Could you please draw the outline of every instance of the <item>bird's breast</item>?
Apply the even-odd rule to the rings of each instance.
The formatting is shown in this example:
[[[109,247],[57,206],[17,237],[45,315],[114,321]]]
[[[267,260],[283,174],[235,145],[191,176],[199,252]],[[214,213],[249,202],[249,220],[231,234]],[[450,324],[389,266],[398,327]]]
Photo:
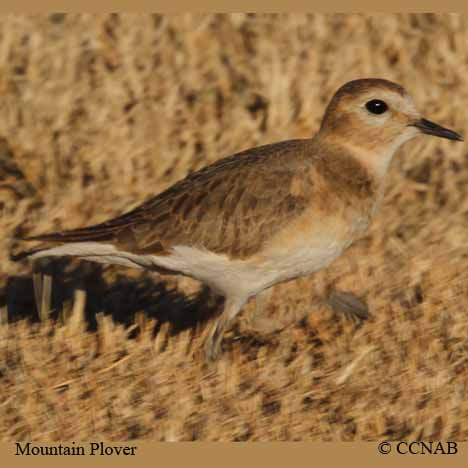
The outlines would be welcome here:
[[[316,272],[326,267],[342,254],[354,241],[365,233],[369,226],[377,208],[375,200],[365,204],[350,206],[343,206],[327,213],[313,212],[306,213],[288,226],[280,233],[270,240],[258,255],[252,259],[256,265],[268,275],[274,276],[274,282],[279,282],[306,275]]]

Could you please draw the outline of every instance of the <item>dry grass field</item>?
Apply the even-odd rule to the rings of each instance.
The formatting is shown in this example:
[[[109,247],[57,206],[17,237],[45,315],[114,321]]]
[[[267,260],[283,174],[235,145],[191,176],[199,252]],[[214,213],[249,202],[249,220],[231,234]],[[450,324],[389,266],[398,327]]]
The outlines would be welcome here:
[[[268,310],[257,320],[250,320],[254,304],[249,304],[223,342],[223,353],[216,365],[206,366],[200,353],[205,332],[219,304],[201,285],[189,279],[157,276],[121,268],[61,260],[46,266],[54,274],[53,311],[49,320],[39,322],[34,304],[30,264],[11,262],[10,255],[20,247],[13,235],[76,227],[101,221],[126,211],[189,173],[219,158],[256,145],[312,135],[317,129],[327,101],[342,83],[359,77],[383,77],[405,85],[426,117],[468,136],[468,18],[458,15],[186,15],[165,17],[157,15],[62,15],[0,16],[0,440],[58,441],[106,439],[261,441],[286,440],[468,439],[468,153],[465,145],[424,136],[404,146],[392,164],[384,203],[369,233],[328,269],[311,277],[276,286]],[[333,311],[323,298],[328,288],[355,293],[369,304],[370,318],[359,327]]]

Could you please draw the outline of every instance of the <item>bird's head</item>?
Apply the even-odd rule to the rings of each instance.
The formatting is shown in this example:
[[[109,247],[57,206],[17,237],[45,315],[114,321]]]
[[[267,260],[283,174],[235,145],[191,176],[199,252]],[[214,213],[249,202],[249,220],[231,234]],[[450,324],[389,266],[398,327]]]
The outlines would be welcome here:
[[[457,141],[463,141],[462,136],[454,131],[445,128],[422,117],[416,108],[412,98],[403,87],[390,81],[379,79],[360,79],[346,83],[335,93],[326,110],[319,134],[345,145],[357,154],[361,153],[366,163],[378,172],[385,172],[394,153],[403,143],[421,134],[431,135]]]

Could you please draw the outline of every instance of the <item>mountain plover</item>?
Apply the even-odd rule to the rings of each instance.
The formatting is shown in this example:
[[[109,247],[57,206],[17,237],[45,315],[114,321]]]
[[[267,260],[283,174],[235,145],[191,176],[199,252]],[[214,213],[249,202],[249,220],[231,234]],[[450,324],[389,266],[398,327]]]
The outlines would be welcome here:
[[[220,160],[194,173],[127,213],[97,225],[25,238],[44,242],[38,248],[16,255],[15,259],[27,257],[34,261],[43,257],[72,256],[96,262],[148,269],[162,273],[185,275],[199,280],[224,297],[224,310],[214,324],[205,345],[206,358],[213,359],[218,355],[224,331],[249,299],[262,293],[276,284],[318,271],[331,263],[359,236],[367,230],[382,197],[385,175],[395,152],[403,143],[422,133],[463,142],[459,134],[422,118],[405,89],[399,85],[383,79],[359,79],[343,85],[336,93],[327,107],[319,132],[312,138],[284,141],[250,149]]]

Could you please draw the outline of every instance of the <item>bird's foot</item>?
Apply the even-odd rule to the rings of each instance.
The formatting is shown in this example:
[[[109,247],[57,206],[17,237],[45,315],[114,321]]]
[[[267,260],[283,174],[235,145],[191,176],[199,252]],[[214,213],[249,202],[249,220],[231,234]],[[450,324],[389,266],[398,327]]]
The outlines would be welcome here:
[[[205,341],[204,346],[204,355],[206,363],[211,364],[217,360],[220,356],[222,336],[220,336],[217,325],[216,324],[213,330]]]
[[[347,292],[331,291],[327,298],[327,302],[332,308],[335,313],[341,313],[349,320],[355,322],[360,325],[364,321],[369,318],[369,310],[366,302],[352,293]]]
[[[205,341],[204,349],[204,353],[205,361],[207,364],[211,364],[216,361],[219,357],[219,349],[216,349],[211,340],[209,340],[209,339]]]

